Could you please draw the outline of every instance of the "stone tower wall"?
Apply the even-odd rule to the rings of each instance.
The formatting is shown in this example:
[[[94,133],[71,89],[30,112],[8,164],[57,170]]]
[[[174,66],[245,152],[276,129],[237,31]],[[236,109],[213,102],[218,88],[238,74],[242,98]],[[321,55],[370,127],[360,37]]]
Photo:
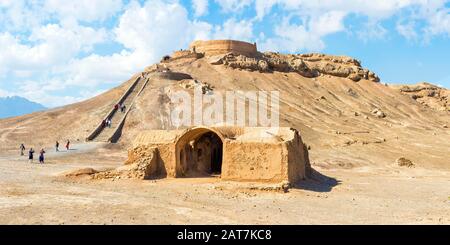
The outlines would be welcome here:
[[[246,55],[247,56],[251,56],[257,53],[257,49],[256,44],[253,44],[245,42],[232,40],[212,40],[208,41],[196,41],[190,44],[190,50],[199,53],[203,53],[208,56],[225,54],[230,52],[238,54]]]

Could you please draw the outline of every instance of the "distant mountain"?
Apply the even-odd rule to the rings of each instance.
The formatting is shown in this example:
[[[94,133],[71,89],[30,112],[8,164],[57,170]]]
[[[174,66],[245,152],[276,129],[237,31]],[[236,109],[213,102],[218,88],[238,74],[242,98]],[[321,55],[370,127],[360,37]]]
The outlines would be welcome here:
[[[43,105],[28,100],[22,97],[17,96],[13,96],[11,97],[0,97],[0,118],[4,118],[17,116],[26,114],[46,109]]]

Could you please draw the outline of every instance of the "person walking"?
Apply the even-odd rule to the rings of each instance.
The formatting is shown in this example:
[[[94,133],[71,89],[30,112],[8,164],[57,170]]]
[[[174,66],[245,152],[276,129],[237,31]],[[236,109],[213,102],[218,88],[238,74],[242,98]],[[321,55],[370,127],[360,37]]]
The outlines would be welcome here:
[[[57,140],[56,142],[55,147],[56,148],[56,152],[59,152],[59,148],[60,144]]]
[[[28,151],[29,155],[29,163],[33,163],[34,154],[35,150],[34,152],[33,148],[30,148],[29,153]]]
[[[67,140],[66,147],[67,152],[70,148],[70,140]]]
[[[46,153],[44,149],[41,149],[39,158],[39,162],[42,164],[44,164],[44,154]]]
[[[23,143],[20,145],[20,155],[23,156],[24,156],[24,152],[26,149]]]

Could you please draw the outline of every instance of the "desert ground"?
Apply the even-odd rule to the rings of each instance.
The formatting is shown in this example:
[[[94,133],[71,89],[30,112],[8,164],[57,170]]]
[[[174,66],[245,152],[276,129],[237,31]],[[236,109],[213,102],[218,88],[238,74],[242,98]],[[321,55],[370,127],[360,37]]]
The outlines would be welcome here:
[[[119,166],[126,158],[126,152],[118,152],[102,144],[91,143],[74,145],[72,152],[49,153],[47,162],[42,165],[37,163],[29,164],[26,158],[21,157],[15,152],[9,152],[0,158],[0,223],[5,224],[259,224],[450,224],[450,172],[424,169],[419,167],[406,168],[393,165],[384,167],[365,166],[361,167],[335,166],[324,163],[320,165],[313,163],[313,167],[316,171],[311,179],[300,182],[286,193],[282,191],[263,190],[267,184],[255,183],[228,182],[220,181],[219,177],[146,180],[109,180],[73,179],[62,177],[63,173],[75,169],[94,166],[99,169],[107,169]],[[310,158],[315,159],[315,153],[312,149]]]

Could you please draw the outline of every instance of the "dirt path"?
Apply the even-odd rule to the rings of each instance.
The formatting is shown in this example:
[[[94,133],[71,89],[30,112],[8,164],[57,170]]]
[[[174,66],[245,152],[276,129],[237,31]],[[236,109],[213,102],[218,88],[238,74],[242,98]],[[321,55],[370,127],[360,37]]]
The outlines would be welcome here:
[[[20,161],[8,160],[0,160],[0,224],[7,224],[205,224],[396,224],[450,224],[450,173],[416,168],[411,169],[399,168],[376,168],[366,167],[350,169],[323,169],[316,167],[320,173],[315,177],[319,180],[311,180],[301,183],[301,189],[293,189],[288,193],[284,193],[250,190],[249,183],[223,182],[215,178],[179,179],[166,179],[153,181],[117,180],[73,180],[59,177],[62,172],[84,167],[95,166],[96,168],[117,166],[121,163],[113,161],[106,163],[93,165],[90,160],[77,156],[78,162],[51,164],[26,164]]]
[[[88,143],[83,143],[71,144],[69,150],[66,150],[64,145],[62,143],[57,153],[55,148],[49,149],[45,148],[46,153],[45,156],[47,158],[58,158],[70,156],[80,154],[80,155],[88,153],[93,151],[105,145],[107,143],[95,142],[86,142]],[[24,153],[26,154],[20,157],[19,150],[17,150],[17,155],[13,155],[13,152],[9,153],[4,153],[0,154],[0,160],[7,161],[19,161],[28,159],[28,148]],[[35,149],[35,156],[38,156],[40,149]]]

